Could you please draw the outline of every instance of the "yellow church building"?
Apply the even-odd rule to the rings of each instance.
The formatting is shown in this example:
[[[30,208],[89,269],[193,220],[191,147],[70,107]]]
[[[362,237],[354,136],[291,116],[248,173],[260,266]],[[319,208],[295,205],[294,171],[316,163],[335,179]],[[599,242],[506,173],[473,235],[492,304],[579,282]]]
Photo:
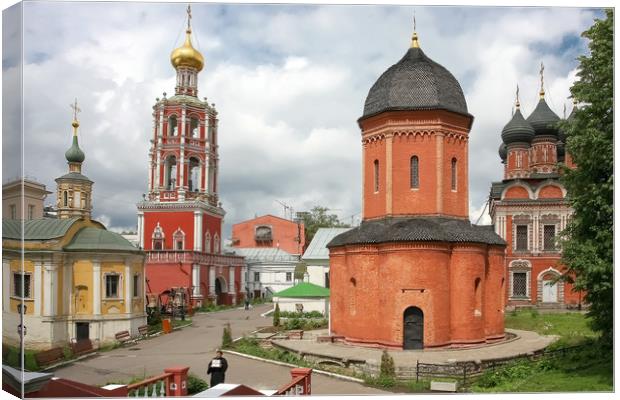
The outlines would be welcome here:
[[[114,339],[115,333],[126,330],[137,336],[139,326],[146,325],[145,296],[144,253],[119,234],[106,230],[104,225],[91,219],[92,182],[80,172],[85,156],[78,144],[77,131],[79,124],[75,112],[73,123],[73,144],[65,154],[69,165],[69,173],[57,178],[57,202],[58,218],[3,219],[2,283],[3,343],[16,346],[20,344],[19,325],[23,326],[25,348],[46,349],[89,338],[95,347]],[[23,311],[23,324],[19,313]]]

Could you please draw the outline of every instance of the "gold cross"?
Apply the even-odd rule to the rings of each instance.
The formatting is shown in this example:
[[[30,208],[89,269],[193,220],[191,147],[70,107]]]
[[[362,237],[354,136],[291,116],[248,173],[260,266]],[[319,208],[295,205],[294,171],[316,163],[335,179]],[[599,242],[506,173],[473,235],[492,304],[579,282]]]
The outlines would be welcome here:
[[[74,114],[73,115],[73,119],[76,120],[77,120],[77,114],[82,111],[81,110],[78,106],[77,99],[76,97],[74,103],[75,104],[70,104],[70,106],[73,110]]]
[[[414,33],[416,30],[416,23],[415,12],[415,8],[414,10],[414,14],[413,18],[414,24]]]
[[[544,65],[542,61],[541,63],[540,73],[541,85],[541,90],[543,90],[544,84]]]
[[[517,83],[516,90],[516,106],[518,109],[520,105],[519,98],[519,87]]]

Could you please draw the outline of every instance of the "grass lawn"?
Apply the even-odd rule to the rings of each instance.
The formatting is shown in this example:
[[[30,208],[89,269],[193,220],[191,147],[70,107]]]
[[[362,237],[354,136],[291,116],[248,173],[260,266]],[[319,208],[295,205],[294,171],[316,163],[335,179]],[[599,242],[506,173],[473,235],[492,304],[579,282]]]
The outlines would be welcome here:
[[[613,355],[611,349],[605,349],[597,342],[598,336],[588,326],[586,316],[581,313],[539,313],[533,310],[529,311],[510,312],[506,315],[505,326],[509,328],[535,331],[542,334],[561,336],[559,340],[550,347],[560,348],[575,345],[587,345],[580,349],[554,359],[545,359],[538,361],[519,361],[504,369],[494,372],[487,372],[471,387],[471,391],[492,393],[505,392],[569,392],[592,391],[613,391]]]

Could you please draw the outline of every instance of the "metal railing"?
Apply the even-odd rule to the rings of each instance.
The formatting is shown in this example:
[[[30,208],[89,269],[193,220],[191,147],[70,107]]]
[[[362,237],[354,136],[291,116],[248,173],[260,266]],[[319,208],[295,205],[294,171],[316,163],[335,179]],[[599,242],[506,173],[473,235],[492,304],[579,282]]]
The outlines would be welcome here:
[[[180,262],[195,263],[222,266],[239,266],[244,265],[244,257],[238,256],[203,253],[190,250],[162,251],[155,250],[147,252],[147,263],[176,263]]]

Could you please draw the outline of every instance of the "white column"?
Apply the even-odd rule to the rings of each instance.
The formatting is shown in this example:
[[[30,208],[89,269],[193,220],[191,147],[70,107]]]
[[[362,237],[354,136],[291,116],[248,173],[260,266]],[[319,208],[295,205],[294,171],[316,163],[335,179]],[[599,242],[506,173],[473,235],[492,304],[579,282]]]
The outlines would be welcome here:
[[[185,132],[186,122],[186,109],[183,107],[181,117],[181,132],[180,141],[181,139],[180,150],[179,169],[179,181],[177,186],[182,187],[186,186],[184,179],[184,166],[185,162],[184,145]]]
[[[241,271],[241,285],[240,290],[244,292],[247,297],[246,282],[246,274],[247,268],[245,265],[240,267]]]
[[[194,251],[202,251],[202,215],[202,211],[195,211],[194,214]]]
[[[198,264],[193,264],[192,269],[192,280],[193,292],[193,296],[199,296],[201,295],[200,290],[200,265]]]
[[[101,313],[101,268],[100,261],[93,261],[93,315],[100,315]]]
[[[235,267],[233,266],[229,266],[229,288],[228,292],[232,297],[232,303],[235,304],[236,302],[235,280]]]
[[[124,296],[126,313],[132,313],[132,293],[131,293],[133,285],[133,277],[131,271],[131,265],[128,259],[125,263],[124,282],[125,280],[125,294]]]
[[[54,289],[52,271],[53,273],[51,262],[45,260],[43,267],[43,309],[44,307],[43,316],[49,316],[53,315],[54,299]]]
[[[42,274],[42,267],[41,262],[35,262],[34,267],[34,274],[33,278],[34,282],[34,311],[33,309],[34,316],[40,316],[41,314],[42,284],[43,275]]]
[[[3,312],[7,312],[10,307],[10,284],[11,280],[10,273],[10,264],[7,260],[3,260],[2,265],[3,271],[2,269],[2,274],[3,306]],[[36,281],[36,278],[33,279]]]
[[[215,266],[209,266],[209,295],[215,296]]]
[[[141,210],[138,213],[138,239],[139,243],[138,244],[140,248],[144,248],[144,214]]]

